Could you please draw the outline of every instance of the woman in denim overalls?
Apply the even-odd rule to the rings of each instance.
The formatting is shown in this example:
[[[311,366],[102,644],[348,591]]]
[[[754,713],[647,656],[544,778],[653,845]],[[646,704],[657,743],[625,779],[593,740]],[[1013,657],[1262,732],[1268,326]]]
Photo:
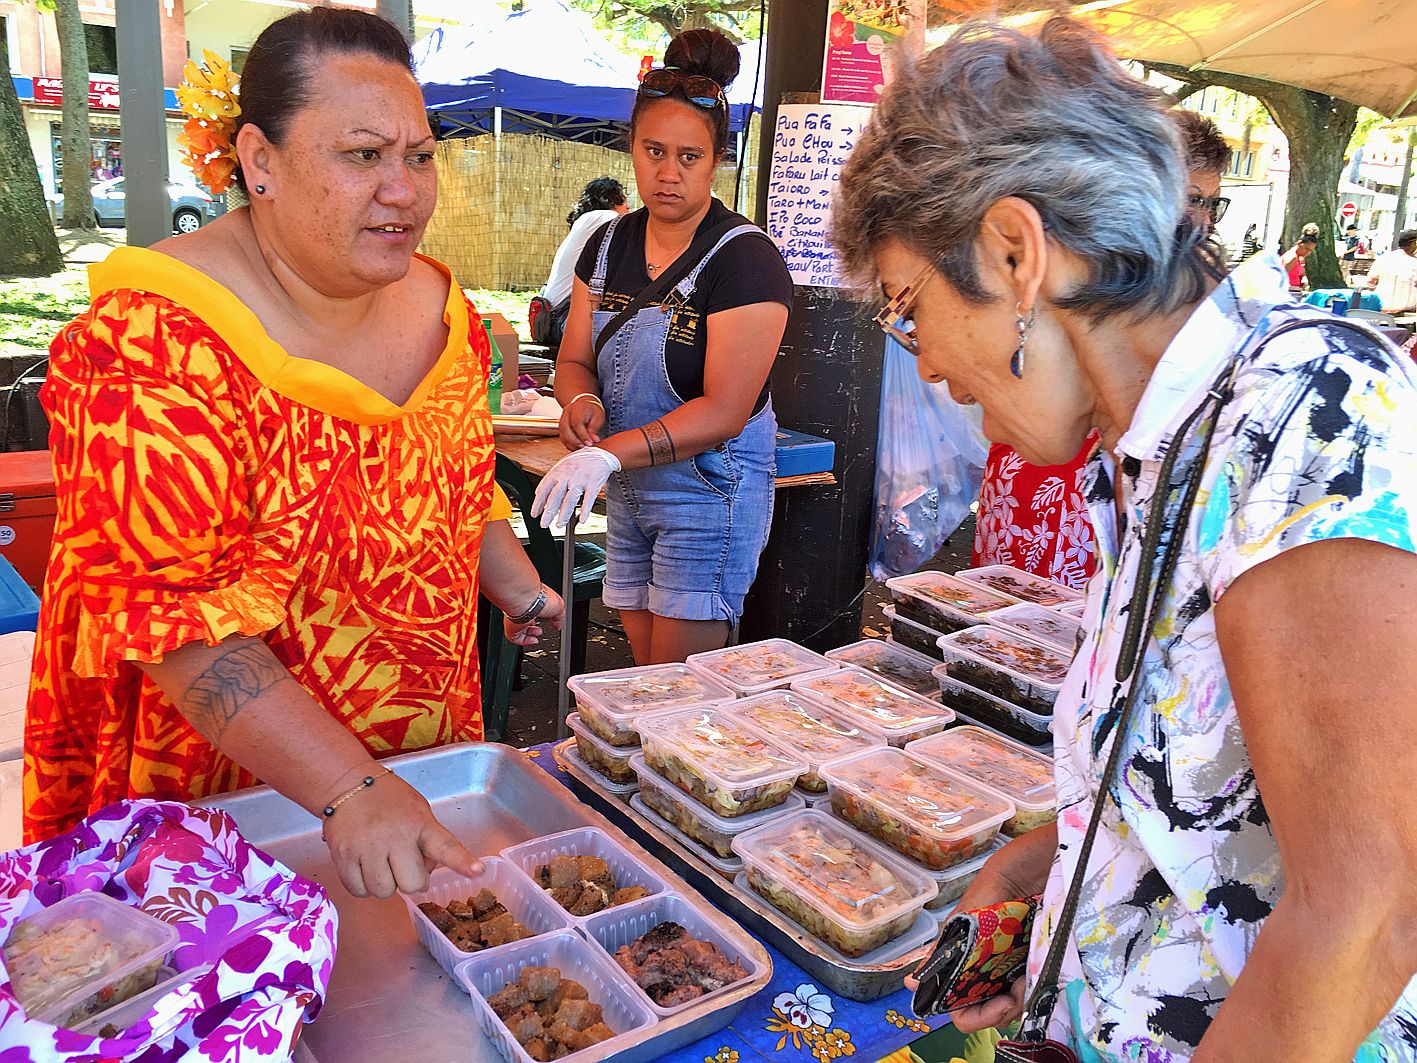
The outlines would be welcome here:
[[[728,119],[723,87],[737,71],[737,51],[718,31],[694,30],[677,36],[666,53],[667,67],[650,72],[641,83],[631,121],[632,152],[643,211],[614,220],[588,246],[579,268],[557,370],[556,389],[564,408],[560,436],[572,453],[549,472],[538,491],[537,510],[544,525],[564,524],[579,502],[583,516],[604,486],[609,517],[604,603],[619,609],[637,664],[681,661],[692,653],[722,647],[736,624],[767,538],[773,505],[776,422],[764,387],[786,323],[792,285],[779,256],[761,231],[711,199],[711,182],[727,141]],[[645,278],[681,277],[666,296],[643,306],[608,337],[596,357],[594,344],[637,292],[624,291],[628,274],[642,291]],[[688,348],[703,349],[701,394],[684,394],[682,358]],[[706,269],[737,294],[720,311],[704,286]],[[717,234],[705,252],[684,258],[699,232]],[[755,269],[753,287],[746,295],[740,261]]]

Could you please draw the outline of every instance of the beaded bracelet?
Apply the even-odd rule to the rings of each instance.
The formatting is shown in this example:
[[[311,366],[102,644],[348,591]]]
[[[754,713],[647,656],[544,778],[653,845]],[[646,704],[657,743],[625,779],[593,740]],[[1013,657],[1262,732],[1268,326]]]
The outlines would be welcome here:
[[[373,786],[378,776],[371,775],[364,778],[361,782],[338,797],[331,803],[323,808],[322,814],[325,819],[332,817],[340,806],[356,794]],[[394,774],[388,769],[382,769],[381,774],[386,775]]]

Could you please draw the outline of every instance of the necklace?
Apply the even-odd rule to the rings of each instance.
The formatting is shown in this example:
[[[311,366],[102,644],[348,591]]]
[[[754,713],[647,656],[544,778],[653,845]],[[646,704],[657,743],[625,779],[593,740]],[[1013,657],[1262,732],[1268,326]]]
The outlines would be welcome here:
[[[672,255],[668,256],[665,261],[665,266],[673,263],[689,246],[693,239],[692,234],[689,239],[679,246]],[[652,277],[656,276],[664,267],[648,261],[649,248],[648,247],[648,234],[647,232],[646,253],[646,267],[648,274]]]

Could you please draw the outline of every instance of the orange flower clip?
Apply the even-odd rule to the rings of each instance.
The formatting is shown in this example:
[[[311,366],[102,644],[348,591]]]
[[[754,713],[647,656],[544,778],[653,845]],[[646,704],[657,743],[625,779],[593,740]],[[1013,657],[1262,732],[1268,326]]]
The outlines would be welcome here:
[[[199,181],[208,187],[213,194],[220,194],[230,186],[237,164],[234,142],[236,119],[240,115],[238,77],[231,69],[230,64],[204,49],[205,68],[189,60],[184,69],[184,82],[176,90],[179,105],[188,118],[177,139],[184,159]]]

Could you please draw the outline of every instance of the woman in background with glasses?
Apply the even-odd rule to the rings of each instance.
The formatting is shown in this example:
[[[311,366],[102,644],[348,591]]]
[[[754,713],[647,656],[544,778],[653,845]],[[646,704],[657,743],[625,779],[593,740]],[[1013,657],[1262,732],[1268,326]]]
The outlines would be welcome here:
[[[538,490],[535,510],[544,525],[565,524],[579,504],[582,520],[604,486],[609,519],[604,603],[619,610],[637,664],[681,661],[690,654],[723,646],[739,617],[768,534],[773,503],[776,424],[766,384],[792,301],[792,281],[779,252],[762,231],[712,197],[712,181],[725,152],[730,124],[724,90],[738,73],[739,54],[727,37],[714,30],[690,30],[676,36],[665,53],[665,67],[647,72],[639,87],[629,126],[637,189],[646,207],[611,222],[589,240],[577,267],[570,312],[558,362],[556,393],[563,406],[561,439],[572,453],[549,472]],[[649,285],[672,277],[673,291],[652,300],[611,331],[607,328]],[[687,255],[699,236],[714,240]]]

